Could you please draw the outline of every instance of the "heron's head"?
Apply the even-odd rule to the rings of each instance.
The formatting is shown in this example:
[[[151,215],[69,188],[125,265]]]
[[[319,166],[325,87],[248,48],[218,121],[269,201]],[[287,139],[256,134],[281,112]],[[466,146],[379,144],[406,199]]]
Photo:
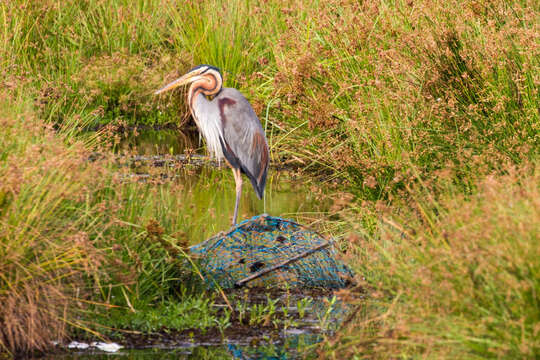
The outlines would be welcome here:
[[[180,86],[192,83],[197,85],[205,95],[214,95],[221,90],[222,82],[222,78],[219,68],[209,65],[200,65],[193,68],[183,76],[166,85],[155,92],[156,95],[171,90]]]

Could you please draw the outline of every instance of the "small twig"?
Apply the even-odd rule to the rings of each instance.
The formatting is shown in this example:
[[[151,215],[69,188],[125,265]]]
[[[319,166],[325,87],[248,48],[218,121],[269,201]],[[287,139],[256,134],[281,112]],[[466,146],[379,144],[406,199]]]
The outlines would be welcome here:
[[[329,246],[333,242],[326,242],[319,245],[296,256],[273,266],[266,268],[247,277],[236,282],[234,287],[242,287],[246,283],[253,280],[258,278],[268,273],[278,269],[287,265],[291,263],[299,260],[321,249]]]

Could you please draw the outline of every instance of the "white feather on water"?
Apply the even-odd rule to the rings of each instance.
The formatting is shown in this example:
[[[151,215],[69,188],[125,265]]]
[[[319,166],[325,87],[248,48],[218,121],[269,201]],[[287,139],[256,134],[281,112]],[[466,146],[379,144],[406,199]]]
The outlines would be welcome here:
[[[122,348],[124,347],[116,343],[94,342],[90,343],[90,344],[82,342],[73,341],[66,346],[70,349],[74,349],[85,350],[91,347],[96,348],[102,351],[107,352],[113,353],[116,352]]]
[[[115,343],[93,342],[91,345],[99,349],[100,350],[107,352],[116,352],[122,348],[124,347],[116,343]]]
[[[89,344],[75,341],[73,341],[66,346],[70,349],[86,349],[90,346]]]

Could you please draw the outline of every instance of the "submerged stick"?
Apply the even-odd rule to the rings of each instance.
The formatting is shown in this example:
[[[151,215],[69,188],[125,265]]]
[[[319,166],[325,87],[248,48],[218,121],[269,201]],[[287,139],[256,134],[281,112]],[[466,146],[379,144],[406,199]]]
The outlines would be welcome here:
[[[248,282],[258,278],[268,273],[278,269],[285,266],[289,264],[297,261],[317,251],[327,247],[332,243],[328,241],[289,259],[270,267],[264,269],[236,282],[234,287],[241,287]]]

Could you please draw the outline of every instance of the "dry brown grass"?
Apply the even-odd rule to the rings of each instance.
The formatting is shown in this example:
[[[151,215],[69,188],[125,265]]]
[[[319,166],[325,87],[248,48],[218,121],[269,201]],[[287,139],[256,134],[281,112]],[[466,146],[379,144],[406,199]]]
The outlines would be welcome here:
[[[2,327],[0,334],[0,343],[4,351],[8,351],[12,353],[28,353],[38,350],[44,350],[50,348],[53,341],[65,339],[67,335],[66,323],[63,318],[69,309],[69,301],[60,287],[45,284],[39,281],[25,281],[16,288],[10,288],[10,293],[4,296],[0,296],[2,303],[2,310],[0,314],[0,323]]]

